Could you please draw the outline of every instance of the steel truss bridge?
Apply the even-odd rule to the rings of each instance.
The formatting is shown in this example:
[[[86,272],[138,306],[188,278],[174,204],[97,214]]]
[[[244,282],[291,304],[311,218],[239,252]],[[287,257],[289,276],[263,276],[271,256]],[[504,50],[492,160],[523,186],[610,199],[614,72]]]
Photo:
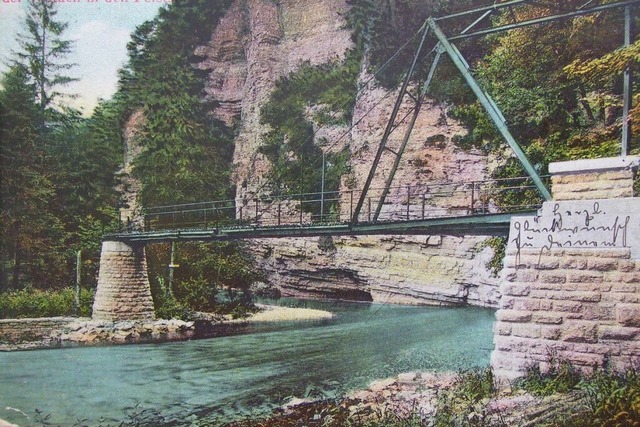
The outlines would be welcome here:
[[[143,229],[124,229],[119,233],[108,235],[105,239],[138,242],[189,240],[228,240],[246,238],[261,238],[375,234],[507,235],[511,216],[534,213],[542,202],[552,198],[547,185],[509,130],[508,122],[493,99],[476,80],[469,65],[455,43],[460,40],[607,11],[621,10],[624,15],[624,46],[629,46],[632,39],[632,13],[640,0],[622,0],[607,2],[596,0],[585,0],[581,6],[573,7],[558,1],[540,0],[508,0],[499,3],[426,20],[418,33],[420,37],[410,68],[406,72],[370,170],[362,189],[308,194],[286,194],[251,198],[146,208]],[[445,54],[450,58],[527,174],[527,177],[502,180],[405,186],[393,186],[394,178],[421,108],[427,96],[441,58]],[[620,155],[627,155],[631,136],[630,109],[632,96],[631,69],[624,71],[622,130]],[[377,169],[382,157],[387,152],[395,157],[383,188],[370,188],[374,178],[380,175]],[[435,53],[426,79],[412,94],[409,89],[415,70],[431,53]],[[396,150],[388,148],[389,136],[407,118],[409,126]],[[539,197],[539,203],[523,205],[517,203],[517,194],[534,191]],[[398,120],[399,110],[408,97],[413,104],[412,113]],[[512,21],[495,25],[491,18],[507,9]],[[453,20],[461,30],[447,30],[447,23]],[[537,16],[518,20],[518,9],[529,11],[521,16]],[[429,54],[424,53],[429,40],[436,40]]]

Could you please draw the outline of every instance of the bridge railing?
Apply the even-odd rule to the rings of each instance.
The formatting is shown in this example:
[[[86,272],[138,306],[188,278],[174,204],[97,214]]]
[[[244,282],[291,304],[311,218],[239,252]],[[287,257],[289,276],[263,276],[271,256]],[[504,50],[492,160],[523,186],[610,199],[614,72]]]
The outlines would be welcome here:
[[[223,227],[278,227],[352,223],[355,205],[360,196],[360,190],[345,190],[320,193],[291,194],[269,197],[249,197],[226,200],[163,206],[147,208],[145,212],[145,230],[180,229],[213,229]],[[383,188],[370,188],[356,222],[365,223],[418,220],[439,217],[464,216],[531,210],[539,207],[542,202],[535,186],[528,177],[520,177],[456,183],[444,183],[400,186],[389,188],[383,204],[378,204],[383,192]]]

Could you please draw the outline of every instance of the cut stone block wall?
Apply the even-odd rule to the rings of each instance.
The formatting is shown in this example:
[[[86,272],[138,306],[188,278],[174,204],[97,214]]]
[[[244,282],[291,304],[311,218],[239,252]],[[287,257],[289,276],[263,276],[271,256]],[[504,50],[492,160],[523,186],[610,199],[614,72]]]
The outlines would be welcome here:
[[[542,252],[538,249],[510,250],[505,259],[503,293],[494,329],[495,348],[492,357],[492,365],[499,377],[514,378],[524,375],[527,368],[536,366],[545,371],[553,361],[568,361],[588,372],[606,364],[619,369],[640,363],[640,262],[632,260],[629,248],[611,249],[554,249]]]
[[[555,163],[550,165],[550,171],[552,175],[553,200],[574,200],[607,199],[633,197],[633,182],[638,164],[638,159],[634,157],[623,157],[618,158],[587,160]]]
[[[525,375],[528,368],[538,367],[544,372],[553,364],[565,361],[588,372],[606,366],[619,370],[640,365],[640,198],[633,198],[633,183],[639,158],[620,157],[607,159],[585,160],[551,164],[554,201],[546,201],[536,216],[513,217],[500,288],[502,295],[494,329],[494,348],[491,363],[497,377],[511,379]]]
[[[55,318],[38,318],[16,319],[4,319],[0,320],[0,345],[5,344],[17,344],[38,341],[49,339],[53,332],[77,320],[77,318],[57,317]]]
[[[147,272],[147,266],[144,246],[131,246],[122,242],[104,241],[102,247],[98,284],[94,301],[92,319],[97,320],[111,321],[132,320],[145,320],[155,318],[154,307]]]

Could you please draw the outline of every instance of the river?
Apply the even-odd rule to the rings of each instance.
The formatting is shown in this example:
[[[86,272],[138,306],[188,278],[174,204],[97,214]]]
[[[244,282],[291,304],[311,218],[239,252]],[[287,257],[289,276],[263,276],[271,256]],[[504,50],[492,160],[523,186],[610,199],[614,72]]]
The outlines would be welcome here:
[[[36,407],[54,425],[70,426],[80,420],[86,425],[113,425],[142,411],[151,416],[161,416],[168,426],[175,422],[188,424],[201,416],[221,422],[239,417],[262,415],[293,397],[334,397],[355,389],[366,387],[372,380],[389,377],[402,372],[432,370],[457,370],[488,365],[492,344],[493,310],[469,307],[462,308],[420,307],[311,301],[282,300],[284,304],[329,310],[335,314],[334,319],[320,322],[295,322],[243,327],[231,336],[203,340],[146,345],[91,347],[0,353],[0,418],[25,426],[36,424]],[[157,418],[152,424],[161,424]]]

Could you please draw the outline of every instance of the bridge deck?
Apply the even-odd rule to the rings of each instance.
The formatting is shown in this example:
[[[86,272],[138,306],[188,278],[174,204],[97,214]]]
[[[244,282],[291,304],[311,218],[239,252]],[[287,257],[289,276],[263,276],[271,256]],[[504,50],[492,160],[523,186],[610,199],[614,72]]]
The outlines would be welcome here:
[[[169,241],[224,241],[241,239],[260,238],[307,237],[322,236],[399,234],[424,235],[442,234],[451,235],[508,235],[510,221],[513,216],[532,215],[537,211],[524,211],[518,212],[472,215],[453,217],[443,217],[404,221],[349,224],[350,223],[334,224],[263,226],[253,225],[183,229],[125,232],[106,235],[104,239],[109,240],[145,243]]]

